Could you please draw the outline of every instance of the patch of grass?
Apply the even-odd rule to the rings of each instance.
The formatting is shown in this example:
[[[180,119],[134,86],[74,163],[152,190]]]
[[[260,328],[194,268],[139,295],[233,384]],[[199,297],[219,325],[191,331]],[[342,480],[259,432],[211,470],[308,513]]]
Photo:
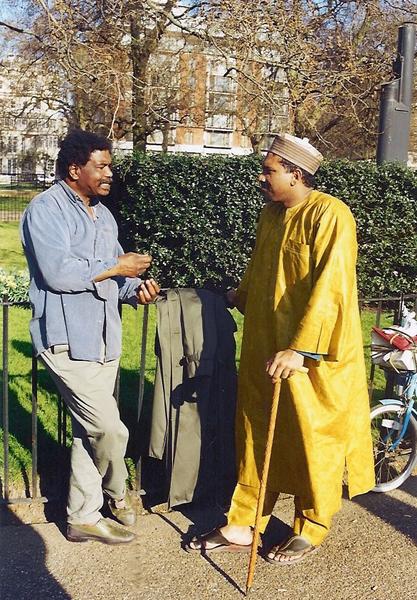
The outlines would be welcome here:
[[[21,215],[30,201],[40,190],[36,190],[32,188],[24,189],[6,189],[0,189],[0,224],[9,223],[16,225]],[[8,257],[4,255],[2,257],[0,254],[0,261],[4,260]]]
[[[361,319],[364,351],[367,374],[371,373],[372,366],[371,361],[371,334],[372,328],[376,323],[376,310],[363,310],[361,314]],[[374,366],[373,391],[371,400],[371,404],[374,404],[382,398],[386,383],[384,372],[381,368]],[[381,314],[380,328],[392,325],[393,321],[393,312],[386,311]]]
[[[7,186],[0,186],[0,198],[19,198],[24,197],[25,199],[29,199],[33,198],[37,194],[42,190],[34,189],[30,187],[22,188],[11,188]]]
[[[17,185],[10,186],[10,183],[0,184],[0,195],[5,194],[13,195],[30,194],[32,197],[43,190],[42,186],[34,186],[34,184],[29,182],[21,182]]]
[[[0,222],[0,267],[7,269],[27,269],[27,264],[23,251],[19,235],[19,222]]]
[[[0,211],[18,212],[22,212],[27,206],[31,199],[30,197],[15,196],[0,196]]]
[[[14,495],[21,495],[27,493],[30,479],[32,426],[31,421],[32,399],[31,380],[32,350],[29,332],[30,310],[18,307],[11,307],[9,311],[9,438],[9,464],[11,485]],[[62,448],[59,443],[57,394],[54,386],[42,364],[38,360],[38,415],[39,469],[41,488],[54,479],[50,473],[62,468]],[[124,350],[121,362],[120,385],[120,405],[124,420],[132,432],[135,426],[139,385],[139,370],[143,307],[136,311],[130,307],[125,307],[123,313],[123,338]],[[146,359],[145,404],[150,404],[155,368],[155,363],[153,339],[155,334],[155,307],[150,308],[147,355]],[[66,444],[70,443],[71,430],[69,417]],[[0,450],[0,466],[3,467],[4,458]],[[0,327],[3,329],[3,319]]]

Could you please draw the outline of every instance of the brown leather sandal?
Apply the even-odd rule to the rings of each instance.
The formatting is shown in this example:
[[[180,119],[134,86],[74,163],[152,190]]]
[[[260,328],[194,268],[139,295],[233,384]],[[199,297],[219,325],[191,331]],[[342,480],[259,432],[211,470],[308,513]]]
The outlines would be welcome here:
[[[284,566],[293,564],[304,560],[306,556],[318,550],[319,546],[314,546],[301,536],[295,535],[286,540],[283,544],[271,548],[265,556],[265,560],[271,564],[278,566]],[[276,560],[280,556],[287,557],[287,560]],[[274,559],[268,556],[272,551],[274,554]]]
[[[217,528],[203,535],[194,538],[183,548],[188,552],[200,552],[203,554],[218,552],[243,553],[249,553],[251,550],[251,544],[243,545],[233,543],[226,539]],[[191,542],[200,544],[195,548],[189,545]],[[215,546],[208,548],[207,543],[211,544],[215,544]]]

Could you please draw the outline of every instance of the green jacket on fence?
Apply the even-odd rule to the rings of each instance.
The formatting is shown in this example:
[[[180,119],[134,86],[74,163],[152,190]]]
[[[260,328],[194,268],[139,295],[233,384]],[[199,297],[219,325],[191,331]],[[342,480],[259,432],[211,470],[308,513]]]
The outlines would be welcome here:
[[[236,391],[235,340],[236,325],[221,295],[204,289],[169,289],[157,302],[157,330],[156,343],[157,365],[153,404],[149,456],[166,461],[169,484],[169,505],[173,506],[203,498],[215,499],[220,506],[229,500],[235,480],[234,426]]]

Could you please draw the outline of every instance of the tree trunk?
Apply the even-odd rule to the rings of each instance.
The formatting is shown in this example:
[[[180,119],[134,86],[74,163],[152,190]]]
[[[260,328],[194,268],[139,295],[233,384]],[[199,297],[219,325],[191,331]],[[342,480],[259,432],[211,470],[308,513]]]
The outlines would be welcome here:
[[[140,37],[141,33],[137,22],[133,16],[130,23],[131,33],[131,50],[132,72],[133,77],[132,82],[132,126],[133,148],[142,151],[146,151],[146,140],[148,132],[146,111],[145,88],[146,74],[149,57],[149,52],[146,52],[146,42],[141,42]]]
[[[157,20],[154,27],[150,30],[143,26],[143,15],[139,10],[130,20],[131,48],[131,54],[133,81],[132,86],[132,129],[133,145],[134,149],[146,151],[146,138],[150,131],[146,106],[147,70],[150,56],[157,50],[159,42],[169,23],[165,16],[161,15]],[[177,5],[177,0],[167,0],[163,7],[165,14],[169,12]]]

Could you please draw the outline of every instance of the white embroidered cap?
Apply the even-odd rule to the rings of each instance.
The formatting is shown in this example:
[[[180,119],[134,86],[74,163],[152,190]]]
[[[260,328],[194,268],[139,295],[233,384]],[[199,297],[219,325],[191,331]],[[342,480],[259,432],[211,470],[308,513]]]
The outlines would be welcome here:
[[[284,134],[282,135],[277,135],[268,151],[269,152],[277,155],[291,162],[309,173],[314,175],[323,160],[323,155],[313,146],[309,142],[307,138],[302,139],[288,134]]]

